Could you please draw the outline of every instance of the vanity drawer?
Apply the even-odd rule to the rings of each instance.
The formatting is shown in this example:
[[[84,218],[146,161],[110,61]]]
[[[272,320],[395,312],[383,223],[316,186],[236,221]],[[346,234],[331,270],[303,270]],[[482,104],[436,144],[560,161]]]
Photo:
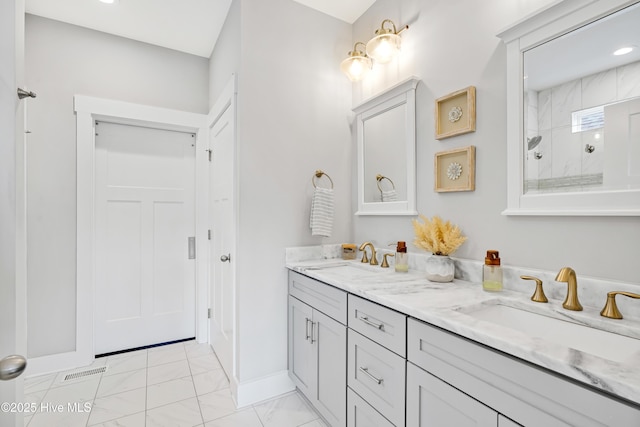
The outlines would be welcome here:
[[[350,294],[348,297],[348,327],[359,332],[363,335],[391,350],[404,358],[406,355],[406,315],[400,313],[364,299]]]
[[[347,387],[347,427],[394,427],[394,425],[385,418],[351,389]]]
[[[396,426],[403,426],[405,419],[405,385],[406,363],[405,359],[354,331],[349,328],[348,333],[348,365],[347,369],[348,377],[348,386]]]
[[[344,325],[347,323],[347,293],[339,289],[310,278],[296,272],[289,271],[289,294],[306,303],[321,312],[336,320]]]

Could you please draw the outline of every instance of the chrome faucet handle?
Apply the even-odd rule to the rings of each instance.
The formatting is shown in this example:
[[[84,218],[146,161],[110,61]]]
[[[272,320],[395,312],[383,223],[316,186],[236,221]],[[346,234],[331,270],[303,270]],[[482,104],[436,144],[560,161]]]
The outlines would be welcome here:
[[[609,293],[608,291],[606,304],[600,313],[601,316],[613,319],[622,319],[623,317],[618,308],[615,300],[615,296],[619,294],[622,295],[633,298],[640,299],[640,294],[633,293],[620,291],[613,291]]]
[[[543,289],[542,284],[542,280],[533,276],[521,275],[520,278],[526,280],[534,280],[536,283],[536,288],[534,293],[531,298],[532,301],[542,303],[547,303],[548,301]]]

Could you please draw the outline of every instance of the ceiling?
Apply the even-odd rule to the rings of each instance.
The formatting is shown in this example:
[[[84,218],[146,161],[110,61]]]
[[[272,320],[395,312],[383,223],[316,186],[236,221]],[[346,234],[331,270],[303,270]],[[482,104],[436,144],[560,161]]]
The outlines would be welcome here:
[[[230,7],[232,0],[123,0],[113,5],[104,4],[96,0],[26,0],[26,9],[28,13],[100,31],[135,40],[172,49],[207,58],[210,56]],[[373,4],[376,0],[293,0],[299,3],[335,17],[348,23],[352,23]]]
[[[640,2],[619,12],[608,16],[535,48],[525,52],[524,61],[526,78],[525,82],[526,88],[538,91],[577,79],[634,62],[640,61],[640,32],[637,27],[640,20]],[[634,46],[635,48],[631,53],[621,56],[615,56],[611,53],[624,46]]]

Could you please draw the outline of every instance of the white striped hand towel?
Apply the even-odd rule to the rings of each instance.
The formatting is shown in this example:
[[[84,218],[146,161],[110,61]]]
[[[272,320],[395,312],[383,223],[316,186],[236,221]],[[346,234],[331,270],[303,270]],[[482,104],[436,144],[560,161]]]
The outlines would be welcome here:
[[[382,202],[390,202],[397,201],[397,194],[395,189],[390,189],[392,190],[383,190],[381,193],[381,198]]]
[[[314,193],[311,206],[310,225],[312,236],[316,236],[331,237],[334,212],[334,200],[333,189],[316,187]]]

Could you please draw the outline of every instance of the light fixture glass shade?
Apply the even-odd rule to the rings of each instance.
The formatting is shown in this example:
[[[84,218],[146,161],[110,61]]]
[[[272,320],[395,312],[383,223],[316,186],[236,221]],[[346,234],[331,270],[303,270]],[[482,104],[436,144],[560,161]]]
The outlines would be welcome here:
[[[364,47],[364,43],[358,42],[354,47],[353,51],[349,52],[349,57],[342,61],[340,68],[343,73],[353,82],[361,80],[371,71],[372,65],[372,60],[362,51],[357,49],[357,45],[361,43]]]
[[[367,43],[366,48],[366,53],[377,62],[383,64],[390,62],[393,58],[399,54],[401,46],[401,39],[399,35],[392,33],[388,33],[386,34],[381,34],[376,36]]]
[[[390,62],[393,58],[399,54],[401,47],[401,39],[399,34],[409,27],[407,25],[398,32],[394,23],[390,19],[385,19],[382,23],[380,28],[375,31],[375,37],[368,42],[366,46],[366,53],[378,63],[384,64]],[[391,28],[385,28],[385,24],[390,24]]]

